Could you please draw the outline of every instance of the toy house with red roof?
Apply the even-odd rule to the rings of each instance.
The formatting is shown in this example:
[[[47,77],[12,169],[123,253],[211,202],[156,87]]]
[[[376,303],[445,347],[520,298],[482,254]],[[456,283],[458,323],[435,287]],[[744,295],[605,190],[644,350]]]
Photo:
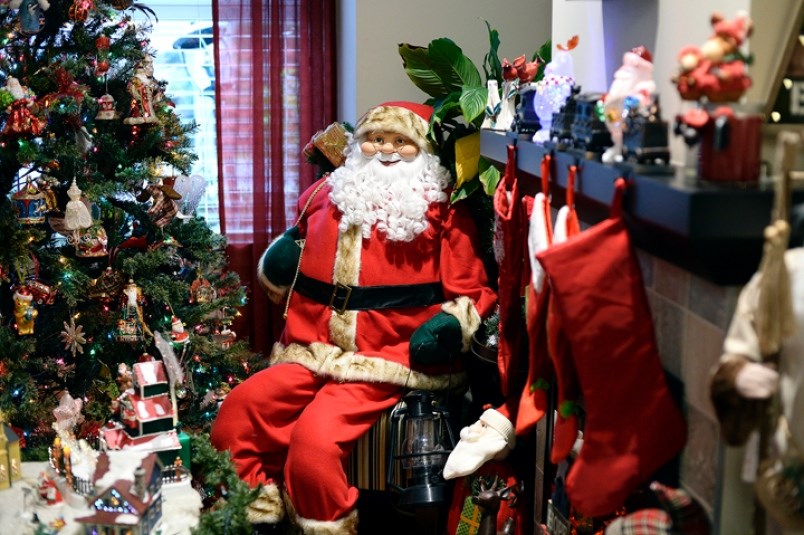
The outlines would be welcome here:
[[[162,464],[157,455],[153,453],[138,451],[107,451],[99,454],[93,479],[95,491],[89,505],[93,510],[92,514],[74,519],[84,525],[84,534],[89,535],[104,533],[124,533],[134,535],[149,535],[159,524],[162,517]]]
[[[116,450],[156,451],[165,465],[172,464],[181,449],[176,426],[175,410],[167,372],[163,360],[149,359],[134,363],[131,375],[131,386],[118,397],[115,404],[118,420],[109,422],[101,431],[103,449]]]

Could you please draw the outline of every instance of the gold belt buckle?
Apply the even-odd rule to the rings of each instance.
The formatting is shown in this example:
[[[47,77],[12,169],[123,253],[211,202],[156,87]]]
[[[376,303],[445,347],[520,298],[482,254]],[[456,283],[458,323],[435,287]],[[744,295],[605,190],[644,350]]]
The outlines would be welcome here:
[[[335,310],[337,314],[342,315],[346,310],[352,291],[352,287],[345,285],[341,283],[337,282],[333,290],[329,303],[329,307],[334,310]],[[338,292],[345,289],[345,295],[343,299],[343,304],[339,307],[334,305]]]

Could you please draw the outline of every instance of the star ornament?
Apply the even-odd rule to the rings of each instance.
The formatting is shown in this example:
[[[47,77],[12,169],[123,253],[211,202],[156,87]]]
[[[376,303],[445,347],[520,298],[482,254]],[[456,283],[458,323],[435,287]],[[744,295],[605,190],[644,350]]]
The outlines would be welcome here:
[[[69,326],[65,320],[64,325],[64,330],[60,333],[60,337],[64,345],[65,349],[70,349],[74,358],[77,352],[83,354],[83,346],[87,341],[83,332],[83,326],[81,325],[76,326],[74,318],[70,318],[70,322]]]

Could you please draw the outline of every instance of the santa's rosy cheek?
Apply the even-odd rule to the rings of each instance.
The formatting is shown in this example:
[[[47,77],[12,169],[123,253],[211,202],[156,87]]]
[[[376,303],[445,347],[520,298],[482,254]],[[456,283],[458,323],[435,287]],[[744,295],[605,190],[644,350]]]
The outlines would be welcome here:
[[[378,151],[373,142],[365,141],[361,143],[360,148],[362,154],[367,157],[371,157],[375,155]]]
[[[406,144],[399,148],[397,152],[400,156],[402,158],[407,161],[413,160],[417,156],[419,152],[419,148],[415,145],[411,144]]]

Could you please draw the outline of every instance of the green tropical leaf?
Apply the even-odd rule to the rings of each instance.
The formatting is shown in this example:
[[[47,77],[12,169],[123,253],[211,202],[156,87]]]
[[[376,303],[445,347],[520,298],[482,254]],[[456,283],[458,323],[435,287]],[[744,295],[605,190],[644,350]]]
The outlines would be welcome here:
[[[430,58],[428,48],[401,43],[398,48],[399,53],[403,60],[403,65],[405,72],[414,84],[417,87],[427,94],[433,97],[441,97],[449,93],[445,89],[443,81],[433,68]]]
[[[533,82],[539,81],[543,78],[546,65],[551,61],[552,51],[552,42],[549,38],[538,50],[534,55],[533,59],[534,61],[538,58],[540,61],[536,76],[534,78]]]
[[[478,166],[479,172],[479,181],[474,181],[482,184],[484,192],[489,196],[493,195],[499,182],[501,175],[499,170],[490,162],[481,155]]]
[[[467,123],[475,122],[475,119],[484,117],[485,109],[489,90],[485,87],[479,87],[464,87],[461,93],[459,100],[462,114]]]
[[[460,100],[462,94],[458,91],[449,94],[434,103],[434,112],[432,121],[437,124],[441,124],[458,115],[461,111]]]
[[[489,43],[490,47],[489,51],[484,58],[484,70],[487,80],[502,80],[502,68],[498,53],[498,49],[500,44],[499,34],[497,30],[492,28],[488,21],[484,21],[487,27],[489,36]]]
[[[458,91],[464,86],[482,86],[482,81],[479,73],[473,62],[463,54],[462,49],[451,40],[447,38],[440,38],[431,41],[428,47],[431,65],[441,79],[447,92]]]
[[[479,189],[480,184],[478,180],[472,180],[465,183],[459,188],[453,191],[450,198],[450,203],[455,203],[467,198],[473,193]]]

